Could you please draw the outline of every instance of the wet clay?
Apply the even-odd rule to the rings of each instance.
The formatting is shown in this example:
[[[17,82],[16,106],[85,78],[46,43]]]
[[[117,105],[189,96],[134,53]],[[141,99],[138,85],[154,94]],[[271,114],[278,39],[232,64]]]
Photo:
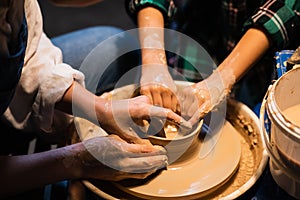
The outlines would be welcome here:
[[[287,145],[289,148],[285,150],[280,148],[280,146],[277,146],[278,152],[281,159],[289,168],[295,171],[299,172],[300,170],[299,153],[296,153],[296,151],[299,151],[300,145],[300,144],[294,144],[294,142],[289,145]],[[299,115],[300,111],[300,104],[289,107],[289,108],[283,110],[282,115],[291,123],[290,127],[292,128],[292,126],[299,126],[300,128],[300,119]],[[291,157],[291,153],[293,156],[294,157]],[[297,156],[296,159],[294,156]]]
[[[238,136],[241,145],[240,150],[240,158],[236,171],[219,185],[214,188],[210,188],[214,191],[209,190],[199,195],[207,199],[218,199],[222,198],[229,199],[235,199],[249,189],[261,175],[268,161],[268,157],[265,149],[263,145],[257,116],[246,106],[234,100],[229,100],[228,103],[226,119],[230,123],[232,128],[239,133]],[[88,188],[101,197],[107,198],[134,199],[142,199],[137,196],[124,191],[111,182],[95,180],[82,181]],[[120,98],[132,93],[128,92],[136,89],[133,85],[125,87],[126,89],[122,88],[121,91],[114,91],[112,94],[113,98]],[[201,173],[201,167],[198,166],[191,170],[186,174],[192,177],[200,171]],[[186,197],[182,196],[175,199],[187,199]],[[193,167],[185,161],[186,167]],[[170,166],[175,170],[178,166],[174,165]],[[209,173],[209,175],[213,175],[216,173]],[[194,159],[194,157],[190,159],[190,161]],[[173,185],[174,181],[171,182]]]
[[[292,124],[300,127],[300,119],[299,115],[300,111],[300,104],[296,105],[295,105],[288,108],[283,111],[283,114],[287,120],[291,122]]]

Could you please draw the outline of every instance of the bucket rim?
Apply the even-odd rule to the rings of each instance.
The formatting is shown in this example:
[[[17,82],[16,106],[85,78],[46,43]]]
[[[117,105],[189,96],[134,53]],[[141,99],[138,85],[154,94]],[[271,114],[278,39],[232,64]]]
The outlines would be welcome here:
[[[300,140],[300,126],[292,123],[289,119],[286,118],[276,102],[275,97],[275,89],[279,82],[282,78],[289,74],[290,71],[286,73],[274,82],[270,89],[268,97],[266,103],[266,108],[268,115],[268,116],[272,121],[272,122],[277,124],[278,126],[279,127],[285,131],[283,133],[292,139],[295,139]],[[288,134],[285,133],[290,133]]]
[[[272,123],[276,124],[278,128],[279,128],[284,131],[281,132],[288,137],[294,140],[295,139],[299,141],[300,141],[300,127],[294,125],[294,123],[292,126],[295,128],[291,129],[291,123],[291,122],[284,117],[282,113],[274,102],[270,104],[267,99],[266,108],[268,115],[268,117],[271,119]],[[280,114],[273,115],[274,112],[276,112]],[[274,108],[277,108],[277,111],[274,111]]]
[[[274,145],[270,140],[270,132],[268,132],[266,126],[265,127],[265,122],[266,112],[268,112],[267,105],[267,100],[266,96],[268,95],[268,92],[263,100],[262,105],[260,109],[260,119],[259,117],[260,123],[260,130],[262,134],[263,143],[266,148],[266,150],[271,161],[283,170],[284,170],[284,174],[295,178],[300,181],[300,177],[299,173],[291,169],[279,159],[278,160],[279,155],[278,154],[277,149]],[[290,137],[291,137],[291,135],[287,135]],[[278,127],[281,128],[283,127]]]

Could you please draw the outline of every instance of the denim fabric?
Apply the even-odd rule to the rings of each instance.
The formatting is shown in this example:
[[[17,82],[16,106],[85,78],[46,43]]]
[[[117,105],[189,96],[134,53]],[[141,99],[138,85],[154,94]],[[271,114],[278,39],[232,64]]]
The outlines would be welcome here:
[[[63,54],[63,61],[71,66],[76,69],[80,69],[82,63],[92,50],[96,48],[98,44],[115,35],[123,32],[123,30],[114,27],[106,26],[97,26],[76,31],[52,38],[53,44],[60,48]],[[133,38],[123,37],[117,37],[113,41],[109,43],[105,43],[105,45],[100,47],[102,51],[109,57],[114,56],[118,58],[112,63],[107,68],[99,81],[98,87],[96,93],[100,94],[113,88],[122,75],[132,68],[137,66],[140,62],[139,55],[139,50],[133,51],[120,56],[118,56],[121,46],[132,45],[139,45],[138,41]],[[101,66],[101,60],[99,57],[99,67],[107,67],[105,66]]]

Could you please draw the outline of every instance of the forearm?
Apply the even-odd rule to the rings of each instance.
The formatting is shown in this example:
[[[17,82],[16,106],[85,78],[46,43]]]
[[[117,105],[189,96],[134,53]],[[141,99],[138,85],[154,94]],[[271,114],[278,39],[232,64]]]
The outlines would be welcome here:
[[[244,35],[233,50],[227,57],[219,66],[216,71],[225,74],[231,73],[236,82],[238,80],[266,53],[270,46],[270,42],[268,38],[264,32],[258,29],[250,28]],[[226,86],[225,84],[225,88],[233,86]],[[226,80],[225,83],[226,85]]]
[[[56,104],[56,108],[62,111],[67,113],[78,117],[82,117],[93,122],[97,123],[97,118],[95,109],[96,109],[96,102],[97,100],[97,105],[101,105],[97,107],[103,110],[99,111],[98,109],[97,113],[102,113],[104,108],[103,109],[103,104],[104,106],[106,100],[98,97],[92,93],[90,92],[81,85],[75,81],[73,83],[67,90],[63,96],[62,100]]]
[[[3,197],[39,187],[47,184],[66,179],[72,179],[80,177],[80,170],[77,170],[80,164],[77,158],[77,153],[84,146],[80,143],[75,145],[53,150],[45,152],[28,155],[18,156],[0,156],[0,186],[3,190],[0,190],[0,198]]]
[[[139,11],[138,16],[138,26],[140,29],[139,33],[140,41],[142,52],[142,64],[161,64],[166,65],[166,59],[164,47],[164,18],[162,13],[158,9],[151,7],[147,7]]]
[[[201,81],[194,86],[200,90],[207,87],[210,93],[210,103],[207,111],[210,111],[211,107],[217,105],[229,94],[232,87],[259,59],[263,56],[268,49],[270,45],[270,43],[266,35],[261,31],[253,28],[248,30],[233,50],[227,57],[212,74],[205,81],[204,85]]]

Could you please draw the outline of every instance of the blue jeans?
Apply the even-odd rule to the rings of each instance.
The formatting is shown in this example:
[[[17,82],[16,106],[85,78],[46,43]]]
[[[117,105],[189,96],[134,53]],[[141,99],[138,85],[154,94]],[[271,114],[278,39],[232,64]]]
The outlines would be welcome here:
[[[97,46],[99,44],[112,36],[123,32],[123,30],[114,27],[106,26],[97,26],[76,31],[52,38],[53,44],[61,49],[63,54],[63,62],[68,64],[74,68],[80,70],[80,67],[85,59]],[[110,57],[114,56],[118,58],[112,62],[105,70],[99,81],[99,83],[96,90],[96,94],[100,94],[113,88],[122,75],[128,71],[132,68],[137,66],[140,62],[139,55],[139,50],[133,51],[120,56],[118,56],[119,50],[122,46],[131,45],[135,45],[135,48],[138,47],[138,42],[134,38],[122,37],[113,37],[114,39],[104,45],[101,46],[101,51],[102,57],[95,62],[99,63],[99,71],[100,69],[107,66],[101,66],[101,58],[103,58],[103,53]],[[134,75],[137,76],[139,75],[137,74]],[[137,77],[133,79],[138,79]]]

